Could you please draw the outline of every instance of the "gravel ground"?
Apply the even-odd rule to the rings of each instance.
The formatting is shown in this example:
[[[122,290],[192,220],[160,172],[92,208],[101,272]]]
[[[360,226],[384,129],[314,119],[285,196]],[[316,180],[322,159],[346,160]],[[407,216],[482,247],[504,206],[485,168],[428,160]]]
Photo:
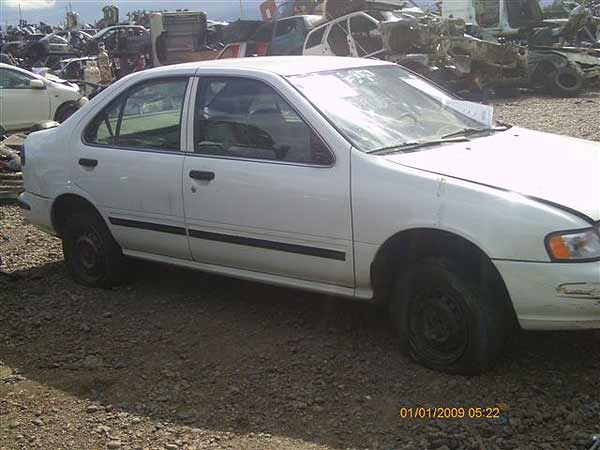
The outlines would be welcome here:
[[[383,313],[375,307],[332,298],[150,264],[135,262],[133,283],[110,291],[81,288],[67,277],[62,261],[60,242],[25,224],[18,208],[0,206],[0,250],[8,276],[0,276],[0,449],[180,449],[283,450],[326,449],[430,449],[445,450],[468,449],[589,449],[591,434],[600,433],[600,332],[517,334],[495,371],[479,377],[448,376],[424,369],[400,354]],[[514,124],[600,141],[600,93],[595,92],[574,100],[531,97],[496,100],[499,117]],[[473,419],[454,420],[402,419],[399,413],[400,407],[489,407],[503,405],[501,420]]]
[[[497,99],[492,102],[495,107],[496,115],[498,119],[518,126],[591,140],[600,141],[600,89],[586,93],[576,98],[559,98],[547,96],[543,97],[537,96],[526,96],[507,99]]]

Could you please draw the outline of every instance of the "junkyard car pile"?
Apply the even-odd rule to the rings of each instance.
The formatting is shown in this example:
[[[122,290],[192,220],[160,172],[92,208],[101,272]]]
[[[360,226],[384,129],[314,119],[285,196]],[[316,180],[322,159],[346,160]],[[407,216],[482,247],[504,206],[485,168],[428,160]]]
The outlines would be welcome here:
[[[425,76],[454,91],[470,96],[508,88],[531,88],[565,96],[574,96],[591,84],[600,83],[600,19],[597,6],[569,3],[546,19],[537,0],[514,2],[507,0],[461,0],[441,3],[440,11],[427,12],[403,0],[297,0],[281,4],[268,0],[261,5],[264,20],[240,20],[230,24],[208,20],[206,13],[186,11],[152,13],[143,11],[130,12],[128,21],[119,23],[119,9],[113,5],[103,8],[104,17],[93,25],[81,24],[77,13],[67,12],[66,28],[54,28],[42,23],[34,27],[26,23],[5,30],[0,37],[5,63],[10,59],[25,68],[56,75],[71,80],[80,80],[87,94],[94,95],[98,89],[129,73],[150,67],[211,59],[280,55],[317,55],[371,57],[398,63]]]
[[[305,42],[304,54],[375,57],[399,63],[456,90],[469,90],[499,89],[505,87],[528,87],[547,90],[557,95],[576,95],[588,85],[600,82],[600,18],[594,17],[591,11],[580,6],[574,8],[564,20],[545,21],[537,0],[531,0],[521,3],[499,0],[461,0],[442,3],[441,15],[430,13],[414,7],[406,7],[402,1],[331,2],[326,4],[326,16],[332,19],[311,31]]]

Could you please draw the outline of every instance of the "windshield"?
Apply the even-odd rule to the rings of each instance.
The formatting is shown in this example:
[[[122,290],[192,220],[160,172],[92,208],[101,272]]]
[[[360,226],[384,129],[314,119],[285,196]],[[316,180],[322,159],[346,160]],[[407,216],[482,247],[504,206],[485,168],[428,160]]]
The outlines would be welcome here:
[[[378,66],[354,68],[292,76],[288,78],[340,131],[358,149],[365,152],[372,152],[382,148],[405,145],[409,143],[431,141],[468,129],[490,129],[490,125],[470,118],[460,112],[464,110],[463,104],[469,104],[458,100],[419,77],[408,72],[395,65]],[[485,108],[481,105],[470,104],[475,107]]]

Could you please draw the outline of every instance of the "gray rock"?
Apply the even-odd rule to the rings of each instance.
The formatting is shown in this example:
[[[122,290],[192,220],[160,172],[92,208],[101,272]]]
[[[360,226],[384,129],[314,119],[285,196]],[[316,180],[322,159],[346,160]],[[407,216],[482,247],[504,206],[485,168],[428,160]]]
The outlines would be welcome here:
[[[88,355],[82,360],[81,365],[82,367],[88,369],[95,369],[99,368],[102,364],[102,359],[94,355]]]
[[[107,448],[110,449],[117,449],[121,448],[122,444],[121,441],[117,440],[112,440],[107,443]]]

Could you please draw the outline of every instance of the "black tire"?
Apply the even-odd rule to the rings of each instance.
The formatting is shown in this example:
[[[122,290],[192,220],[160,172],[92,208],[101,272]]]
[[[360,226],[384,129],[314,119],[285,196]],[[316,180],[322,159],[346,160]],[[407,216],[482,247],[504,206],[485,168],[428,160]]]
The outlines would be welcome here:
[[[574,68],[570,66],[563,66],[550,73],[547,79],[547,84],[550,91],[553,95],[564,97],[574,97],[580,94],[584,86],[584,80],[582,75]]]
[[[63,252],[68,271],[75,281],[83,285],[91,287],[109,288],[121,284],[126,276],[125,259],[119,246],[112,236],[103,219],[94,210],[81,213],[78,213],[67,219],[63,235]]]
[[[62,123],[78,110],[77,104],[73,103],[65,103],[58,108],[55,114],[55,121],[61,123]]]
[[[486,283],[477,281],[477,276],[466,271],[463,264],[442,257],[438,258],[428,258],[414,264],[396,280],[390,304],[390,315],[393,324],[399,334],[403,350],[419,363],[432,369],[449,373],[478,374],[491,368],[504,346],[506,337],[513,328],[507,299],[500,298],[490,290]]]

